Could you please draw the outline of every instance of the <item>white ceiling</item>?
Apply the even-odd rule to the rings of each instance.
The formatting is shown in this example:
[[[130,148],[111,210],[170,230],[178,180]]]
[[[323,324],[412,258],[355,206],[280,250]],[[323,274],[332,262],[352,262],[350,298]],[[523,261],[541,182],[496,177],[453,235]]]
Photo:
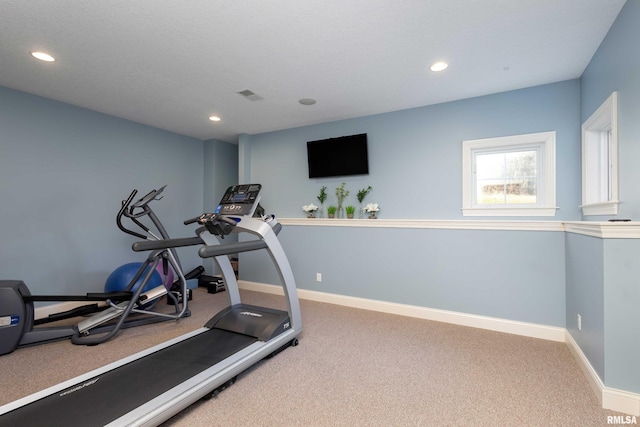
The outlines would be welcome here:
[[[626,0],[187,0],[0,0],[0,85],[201,139],[218,139],[235,143],[238,133],[253,134],[428,105],[580,77]],[[53,63],[39,62],[28,54],[33,50],[45,50],[57,58]],[[447,60],[450,68],[437,74],[428,70],[436,60]],[[252,102],[236,93],[248,89],[264,99]],[[317,104],[305,107],[297,102],[301,98],[316,98]],[[216,124],[207,119],[215,113],[223,119]]]

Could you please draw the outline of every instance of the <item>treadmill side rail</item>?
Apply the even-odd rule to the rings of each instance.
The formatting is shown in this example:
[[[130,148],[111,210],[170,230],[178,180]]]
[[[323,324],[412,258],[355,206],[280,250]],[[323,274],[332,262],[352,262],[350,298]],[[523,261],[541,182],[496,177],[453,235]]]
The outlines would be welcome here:
[[[228,358],[211,367],[143,405],[108,424],[107,427],[119,427],[125,425],[129,427],[138,426],[156,426],[177,414],[249,368],[280,349],[295,340],[299,333],[293,330],[288,331],[265,343],[257,341]]]

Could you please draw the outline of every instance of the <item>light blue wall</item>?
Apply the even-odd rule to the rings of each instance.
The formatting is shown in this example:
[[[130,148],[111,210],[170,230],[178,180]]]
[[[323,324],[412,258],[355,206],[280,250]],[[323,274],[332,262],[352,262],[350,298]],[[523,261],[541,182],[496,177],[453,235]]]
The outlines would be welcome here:
[[[640,239],[607,239],[604,243],[604,332],[605,371],[604,382],[608,387],[640,393],[640,322],[640,261]]]
[[[280,235],[291,263],[298,287],[323,292],[501,318],[564,327],[564,290],[563,233],[557,232],[377,228],[286,226]],[[316,272],[322,272],[322,282],[316,282]]]
[[[567,328],[606,386],[640,393],[640,369],[638,363],[640,352],[638,333],[640,329],[640,293],[638,288],[640,249],[638,240],[603,239],[569,235],[567,239],[567,296]],[[640,38],[640,1],[628,1],[581,77],[581,121],[586,120],[613,91],[618,91],[618,104],[620,208],[619,218],[640,219],[640,193],[637,186],[640,181],[640,119],[640,57],[636,43]],[[583,317],[583,331],[578,332],[575,325],[577,312]],[[592,220],[603,218],[587,217]]]
[[[567,329],[605,385],[612,388],[640,393],[640,366],[637,362],[640,355],[640,341],[637,336],[640,329],[640,287],[637,282],[640,277],[640,264],[638,260],[640,252],[640,239],[605,239],[567,233],[566,240],[566,255]],[[577,317],[579,313],[582,319],[582,327],[580,331],[577,326]]]
[[[633,0],[626,3],[604,40],[581,77],[581,122],[585,121],[607,98],[613,91],[618,91],[618,130],[619,168],[619,194],[621,202],[618,217],[640,220],[640,193],[637,186],[640,181],[640,168],[638,164],[640,157],[640,57],[636,41],[640,39],[640,1]],[[590,216],[590,220],[598,219]]]
[[[216,140],[208,140],[204,142],[204,154],[203,158],[204,164],[204,212],[213,212],[228,187],[238,183],[238,164],[239,160],[238,146],[236,145]],[[209,258],[202,261],[206,274],[219,274],[219,270],[213,259]],[[226,237],[227,242],[237,241],[237,235],[233,234]],[[192,218],[199,214],[195,212]],[[196,225],[191,227],[196,230]]]
[[[559,208],[556,217],[550,219],[580,219],[580,187],[580,137],[580,96],[578,79],[553,84],[437,105],[251,136],[250,143],[251,179],[262,183],[265,189],[264,204],[280,217],[303,217],[302,205],[314,202],[321,186],[326,185],[330,194],[326,204],[335,204],[335,189],[343,180],[351,193],[345,203],[357,204],[355,196],[358,189],[371,185],[373,190],[365,201],[379,203],[381,207],[380,218],[461,219],[461,146],[463,140],[485,138],[555,130],[557,134],[557,204]],[[306,141],[353,134],[368,133],[370,175],[340,178],[308,179]]]
[[[604,243],[603,239],[582,235],[566,233],[566,291],[567,295],[566,316],[566,327],[601,379],[605,378],[605,362],[604,343],[605,329],[604,306]],[[582,320],[582,330],[578,331],[577,318],[580,313]]]
[[[238,137],[238,157],[239,155],[238,164],[238,184],[246,184],[250,183],[251,177],[251,152],[250,148],[251,140],[251,136],[247,134],[240,134]]]
[[[351,193],[347,203],[356,204],[355,192],[370,185],[374,188],[366,201],[382,205],[381,218],[461,219],[461,145],[464,140],[555,130],[557,134],[557,197],[559,209],[555,219],[579,219],[580,115],[579,80],[564,82],[432,106],[252,136],[245,146],[250,152],[252,181],[263,183],[263,202],[267,210],[281,217],[303,217],[301,206],[315,200],[321,185],[327,185],[329,194],[328,204],[335,203],[335,188],[344,179],[307,179],[306,141],[366,132],[368,136],[370,175],[344,178]],[[563,327],[565,323],[564,233],[550,232],[403,229],[288,226],[282,232],[281,239],[290,258],[300,288]],[[266,256],[259,254],[240,254],[240,277],[246,280],[277,283]],[[322,284],[315,282],[316,272],[323,274]]]
[[[0,270],[2,279],[22,279],[34,294],[72,294],[101,290],[109,273],[118,266],[127,262],[144,260],[144,255],[131,252],[131,244],[136,240],[117,229],[114,219],[123,201],[135,187],[140,191],[139,197],[154,188],[167,184],[163,199],[153,205],[170,234],[177,237],[186,233],[182,220],[201,213],[203,209],[203,142],[84,109],[0,87]],[[191,268],[202,263],[194,251],[180,250],[184,268]]]
[[[218,204],[222,196],[228,187],[237,183],[238,175],[238,145],[216,140],[208,140],[204,142],[204,203],[205,211],[209,212],[213,212]]]

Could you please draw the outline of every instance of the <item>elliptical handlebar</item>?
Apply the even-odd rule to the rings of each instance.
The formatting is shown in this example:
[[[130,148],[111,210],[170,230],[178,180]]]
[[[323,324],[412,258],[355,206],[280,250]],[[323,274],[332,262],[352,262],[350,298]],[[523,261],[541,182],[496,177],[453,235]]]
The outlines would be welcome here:
[[[122,224],[122,219],[123,215],[129,217],[128,212],[131,203],[134,198],[137,194],[139,190],[134,189],[126,200],[123,201],[121,208],[118,212],[116,219],[116,224],[120,230],[126,233],[142,239],[147,239],[147,236],[127,228]],[[141,225],[138,221],[134,221],[138,224],[136,225]],[[147,228],[143,226],[143,229]]]
[[[132,204],[132,202],[138,192],[137,188],[133,190],[127,199],[122,202],[122,206],[117,215],[116,222],[119,229],[124,232],[138,238],[145,239],[149,239],[148,235],[143,234],[125,227],[122,222],[122,217],[124,216],[128,218],[139,227],[147,233],[151,230],[137,219],[147,215],[149,215],[151,210],[148,205],[152,201],[161,199],[160,195],[166,187],[165,185],[156,190],[152,190],[136,202]],[[140,211],[136,213],[136,209],[140,209]]]
[[[132,205],[132,208],[144,208],[149,203],[154,200],[159,200],[163,197],[159,197],[166,187],[165,185],[156,190],[152,190]]]

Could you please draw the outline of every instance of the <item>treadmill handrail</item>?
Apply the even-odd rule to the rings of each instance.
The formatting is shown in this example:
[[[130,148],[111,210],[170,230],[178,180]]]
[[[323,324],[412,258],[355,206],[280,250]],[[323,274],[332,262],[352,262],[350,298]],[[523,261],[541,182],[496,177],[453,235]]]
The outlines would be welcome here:
[[[191,237],[189,238],[178,238],[158,240],[149,241],[151,240],[140,241],[133,243],[132,246],[133,251],[138,252],[153,250],[165,249],[189,246],[199,245],[204,243],[200,237]]]
[[[213,257],[230,254],[253,251],[267,248],[267,242],[260,240],[252,240],[250,241],[233,243],[216,246],[205,246],[200,248],[198,252],[199,256],[203,258]]]

